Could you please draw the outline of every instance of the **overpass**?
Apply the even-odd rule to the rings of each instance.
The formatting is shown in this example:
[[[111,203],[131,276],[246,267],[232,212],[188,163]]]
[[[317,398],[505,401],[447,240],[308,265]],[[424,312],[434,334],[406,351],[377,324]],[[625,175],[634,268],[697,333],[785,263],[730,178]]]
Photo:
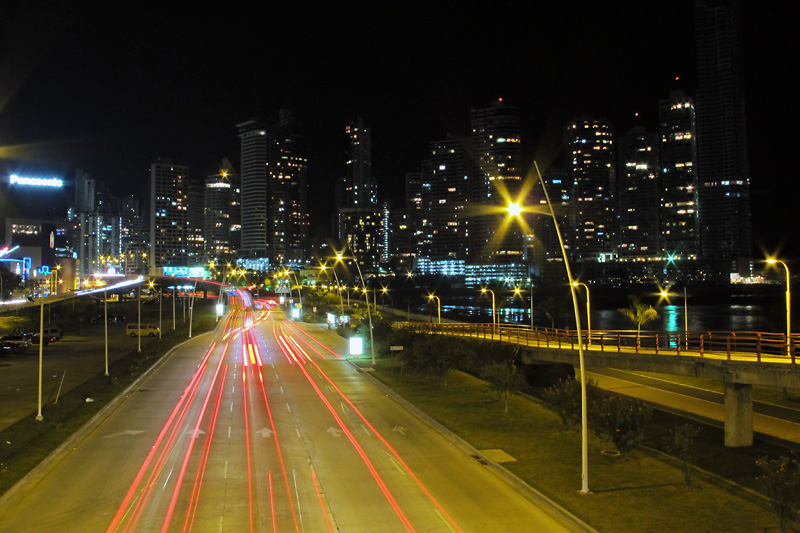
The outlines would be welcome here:
[[[752,385],[800,389],[800,372],[796,363],[795,349],[797,337],[793,336],[787,341],[786,335],[762,332],[653,332],[593,330],[581,334],[586,365],[628,370],[700,377],[722,380],[724,385],[725,429],[725,445],[731,447],[751,446],[753,441],[753,424]],[[578,336],[576,330],[563,330],[548,328],[530,328],[525,326],[457,323],[453,324],[421,323],[396,323],[396,327],[423,333],[455,335],[511,343],[520,346],[520,359],[525,363],[540,361],[559,362],[579,366]]]

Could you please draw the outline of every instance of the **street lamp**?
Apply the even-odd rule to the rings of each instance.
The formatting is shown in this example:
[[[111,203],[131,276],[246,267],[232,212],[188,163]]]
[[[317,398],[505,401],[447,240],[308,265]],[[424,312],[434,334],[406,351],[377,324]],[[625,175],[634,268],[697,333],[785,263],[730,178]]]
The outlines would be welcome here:
[[[530,328],[533,332],[533,321],[534,303],[532,287],[532,282],[530,282],[530,304],[531,302],[530,317],[531,323]],[[521,287],[515,287],[515,295],[520,296],[524,304],[524,298]]]
[[[373,330],[372,317],[365,281],[358,262],[357,258],[353,257],[354,262],[355,262],[364,293],[365,297],[365,302],[367,305],[368,317],[370,333],[370,346],[372,365],[374,366],[376,363],[375,359]],[[345,257],[343,256],[343,252],[336,252],[336,262],[344,262]],[[349,291],[348,293],[348,308],[349,306]]]
[[[786,274],[786,291],[785,295],[786,303],[786,339],[787,355],[790,355],[791,335],[791,303],[790,280],[790,272],[786,263],[782,260],[771,258],[767,258],[766,261],[769,264],[780,264],[784,267]]]
[[[588,285],[585,283],[577,281],[573,281],[572,285],[575,287],[580,286],[584,287],[586,291],[586,298],[587,320],[587,346],[591,345],[591,323],[590,300],[590,293]]]
[[[576,324],[581,382],[581,394],[582,458],[582,480],[581,493],[589,493],[588,450],[588,423],[587,402],[586,377],[580,317],[577,301],[576,290],[565,247],[556,216],[543,179],[537,163],[534,161],[539,183],[541,184],[550,215],[559,241],[573,303]],[[511,217],[521,218],[521,214],[524,210],[520,203],[510,203],[506,209]]]
[[[439,297],[432,294],[428,294],[429,301],[434,299],[437,301],[438,319],[438,323],[441,324],[441,301]]]
[[[491,290],[486,288],[482,288],[481,291],[484,294],[488,292],[491,293],[492,301],[492,325],[493,323],[492,333],[494,336],[496,329],[496,306],[495,293]]]

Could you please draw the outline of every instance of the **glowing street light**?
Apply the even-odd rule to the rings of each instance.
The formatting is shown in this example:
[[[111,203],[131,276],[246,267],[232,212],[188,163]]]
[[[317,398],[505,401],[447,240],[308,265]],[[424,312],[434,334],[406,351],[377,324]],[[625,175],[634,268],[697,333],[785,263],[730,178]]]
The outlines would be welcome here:
[[[785,302],[786,310],[786,339],[787,355],[790,355],[791,339],[791,303],[790,280],[790,272],[788,266],[783,260],[772,258],[767,258],[766,262],[771,265],[780,264],[784,267],[786,275],[786,291],[785,295],[786,303]]]
[[[494,335],[496,328],[497,319],[496,310],[496,306],[495,293],[491,290],[486,288],[482,288],[481,291],[484,294],[488,292],[491,293],[492,301],[492,325],[493,323],[492,334]]]
[[[439,297],[432,294],[428,294],[429,301],[434,299],[437,301],[438,317],[438,323],[441,324],[441,301]]]
[[[375,358],[373,328],[371,310],[364,278],[359,265],[357,258],[353,257],[354,262],[355,262],[364,293],[367,306],[369,324],[370,334],[370,340],[371,360],[373,367],[376,363]],[[345,258],[343,254],[345,252],[336,252],[336,263],[340,262],[344,263]],[[348,293],[348,308],[349,306],[349,291]]]
[[[537,163],[534,163],[539,182],[542,188],[551,218],[559,241],[573,303],[576,325],[581,381],[581,394],[582,458],[582,482],[581,493],[589,493],[588,474],[588,424],[586,378],[584,359],[584,352],[579,311],[577,301],[575,281],[572,275],[565,247],[556,216],[543,179]],[[522,206],[521,202],[510,202],[506,209],[510,216],[517,219],[524,225],[521,214],[527,210]]]
[[[591,322],[590,299],[590,293],[588,285],[585,283],[577,281],[573,281],[572,284],[574,287],[581,286],[585,288],[586,292],[586,298],[587,320],[587,346],[591,344]]]

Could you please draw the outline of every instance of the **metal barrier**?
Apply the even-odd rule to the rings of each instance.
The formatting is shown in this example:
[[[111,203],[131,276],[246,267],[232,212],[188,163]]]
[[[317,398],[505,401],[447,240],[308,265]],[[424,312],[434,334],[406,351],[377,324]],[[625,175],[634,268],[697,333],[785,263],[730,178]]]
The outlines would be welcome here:
[[[676,332],[672,331],[592,330],[591,332],[583,331],[581,338],[585,350],[606,352],[725,358],[729,360],[758,361],[768,358],[772,362],[796,362],[795,353],[798,336],[793,334],[788,340],[785,334],[778,333],[743,331],[738,332],[712,331]],[[578,340],[576,330],[544,328],[505,324],[499,325],[479,323],[450,323],[396,322],[393,327],[431,334],[447,334],[497,340],[540,348],[577,349]]]

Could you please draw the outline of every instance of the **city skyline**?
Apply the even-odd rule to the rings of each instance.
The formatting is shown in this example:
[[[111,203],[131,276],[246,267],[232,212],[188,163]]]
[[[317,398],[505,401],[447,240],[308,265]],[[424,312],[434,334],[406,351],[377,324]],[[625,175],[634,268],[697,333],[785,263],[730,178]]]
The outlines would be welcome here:
[[[347,141],[343,127],[360,115],[373,132],[373,171],[381,199],[391,199],[395,208],[403,205],[404,175],[416,170],[430,143],[468,129],[469,109],[486,107],[498,96],[521,109],[525,164],[535,157],[544,168],[559,151],[565,122],[584,113],[609,118],[619,136],[637,124],[656,131],[659,101],[677,87],[692,95],[696,92],[692,1],[645,9],[624,1],[615,12],[584,6],[549,7],[528,23],[509,11],[488,12],[464,8],[450,14],[445,5],[435,5],[423,14],[384,13],[347,6],[339,13],[320,12],[304,25],[294,22],[260,40],[247,33],[247,26],[218,29],[174,26],[169,12],[153,21],[138,13],[124,23],[88,9],[65,13],[36,13],[40,19],[9,31],[3,59],[5,87],[0,105],[0,146],[33,145],[32,150],[1,151],[4,166],[20,162],[36,168],[83,169],[121,194],[143,194],[150,164],[162,156],[192,168],[192,178],[201,182],[227,156],[241,173],[235,124],[256,118],[271,124],[281,107],[292,109],[307,137],[312,233],[330,224],[324,217],[336,178],[345,175]],[[789,185],[788,142],[780,137],[782,119],[758,94],[754,78],[782,65],[780,55],[765,56],[764,34],[787,31],[775,14],[744,8],[746,98],[754,222],[754,253],[766,234],[774,240],[766,244],[774,248],[781,236],[763,208],[767,199],[775,212],[789,213],[789,196],[778,192]],[[772,74],[774,96],[789,92]],[[289,8],[276,14],[292,21],[295,13]],[[50,44],[37,56],[32,49]],[[291,34],[295,37],[287,45],[281,38]],[[282,45],[267,55],[270,43]],[[15,39],[25,29],[29,39]],[[541,42],[559,43],[543,49]]]

